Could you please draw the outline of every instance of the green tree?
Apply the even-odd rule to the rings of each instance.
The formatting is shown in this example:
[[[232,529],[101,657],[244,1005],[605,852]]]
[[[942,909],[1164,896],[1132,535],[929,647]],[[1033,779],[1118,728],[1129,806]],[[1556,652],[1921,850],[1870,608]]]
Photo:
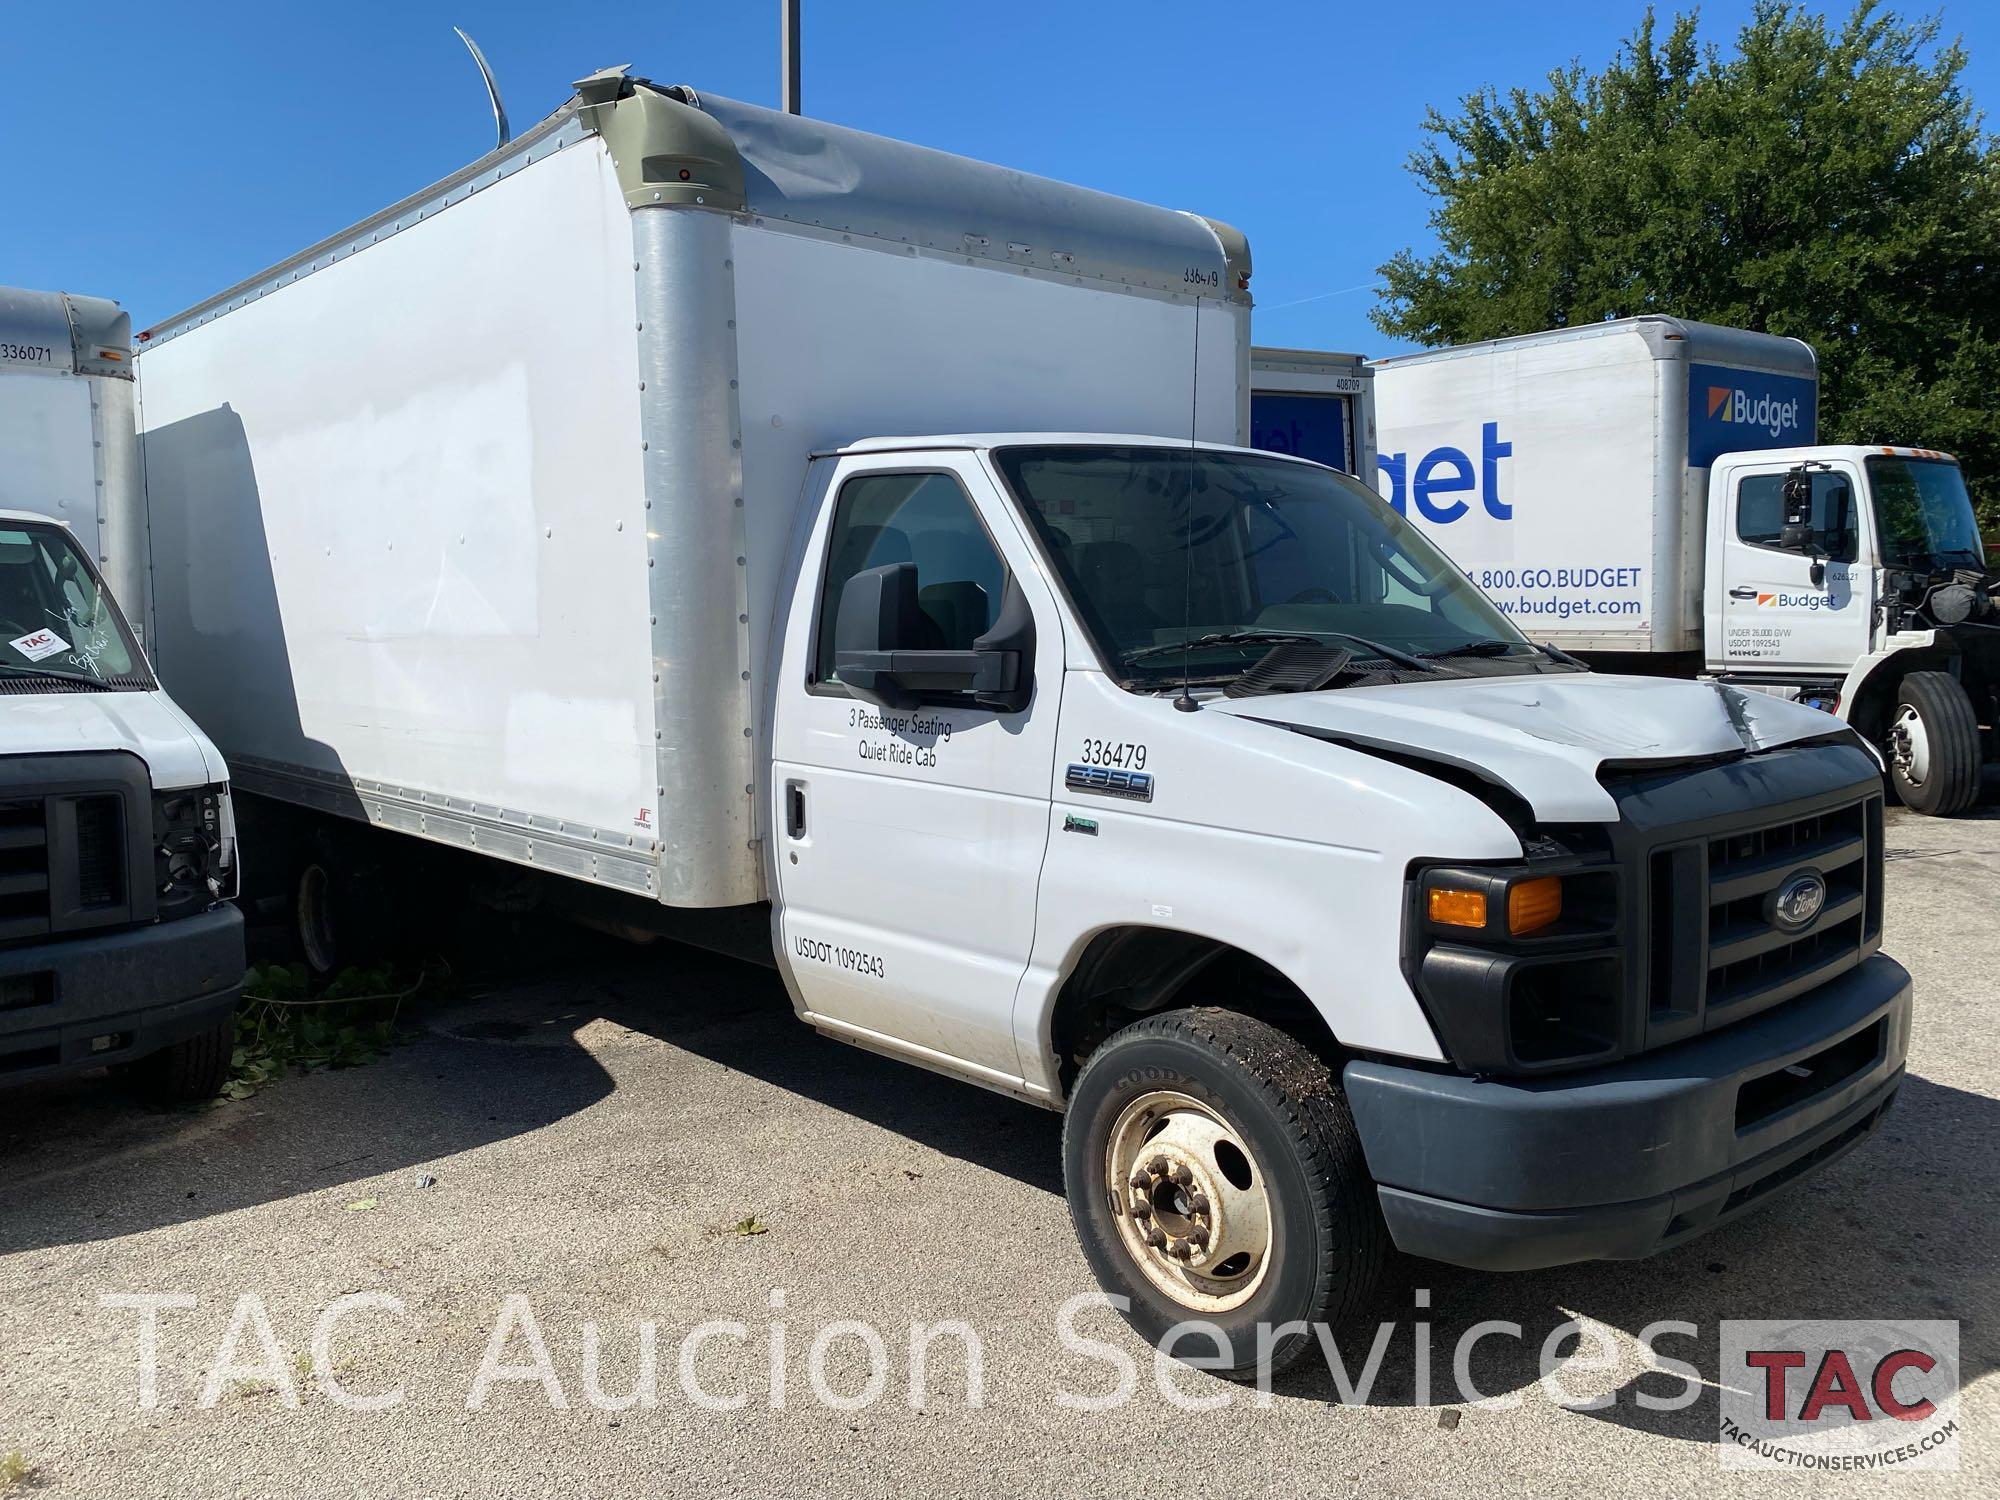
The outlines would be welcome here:
[[[1484,91],[1463,99],[1453,115],[1430,109],[1411,169],[1434,200],[1435,254],[1403,250],[1380,269],[1386,286],[1371,316],[1384,332],[1429,345],[1456,344],[1654,311],[1806,339],[1820,356],[1822,440],[1927,444],[1959,454],[1989,530],[2000,523],[2000,151],[1959,83],[1967,57],[1957,42],[1941,44],[1936,19],[1908,21],[1865,0],[1843,25],[1777,0],[1761,0],[1729,54],[1698,40],[1696,14],[1677,15],[1662,39],[1652,10],[1601,73],[1572,62],[1536,90]]]

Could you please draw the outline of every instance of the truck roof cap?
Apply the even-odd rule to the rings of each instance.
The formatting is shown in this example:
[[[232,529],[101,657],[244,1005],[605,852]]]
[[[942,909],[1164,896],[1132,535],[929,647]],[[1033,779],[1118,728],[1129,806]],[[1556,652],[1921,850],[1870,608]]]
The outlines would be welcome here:
[[[1645,341],[1655,359],[1711,363],[1816,379],[1817,356],[1804,340],[1659,314],[1645,314],[1382,358],[1373,362],[1377,369],[1467,357],[1489,350],[1581,341],[1634,333]]]
[[[1249,305],[1250,252],[1246,237],[1226,223],[806,117],[635,77],[619,66],[579,79],[575,96],[534,126],[445,178],[141,333],[145,348],[368,248],[485,189],[529,163],[595,135],[611,150],[628,207],[680,206],[774,219],[824,233],[1055,274]]]
[[[100,298],[0,286],[0,368],[133,379],[130,317],[115,302]]]

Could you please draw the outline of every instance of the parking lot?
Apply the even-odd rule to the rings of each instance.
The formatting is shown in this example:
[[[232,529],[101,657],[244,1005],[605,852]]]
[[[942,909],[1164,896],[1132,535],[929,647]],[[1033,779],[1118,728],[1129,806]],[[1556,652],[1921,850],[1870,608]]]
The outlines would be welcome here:
[[[1695,1325],[1659,1349],[1712,1372],[1722,1318],[1956,1318],[1964,1373],[1960,1472],[1918,1479],[1928,1493],[1991,1493],[2000,1479],[1992,1426],[2000,1352],[2000,1042],[2000,808],[1979,815],[1945,822],[1891,814],[1887,948],[1915,973],[1919,999],[1908,1082],[1879,1137],[1762,1213],[1649,1263],[1591,1265],[1502,1278],[1403,1261],[1388,1280],[1377,1316],[1394,1327],[1365,1398],[1343,1405],[1325,1369],[1281,1379],[1269,1398],[1177,1367],[1169,1400],[1141,1346],[1108,1311],[1084,1309],[1065,1344],[1058,1310],[1091,1286],[1060,1191],[1057,1117],[822,1040],[795,1023],[775,975],[665,944],[640,949],[548,927],[465,961],[455,997],[415,1011],[416,1038],[368,1066],[286,1079],[245,1101],[177,1114],[141,1110],[105,1079],[8,1094],[0,1133],[0,1454],[19,1451],[25,1492],[98,1496],[914,1493],[962,1494],[1415,1493],[1649,1495],[1880,1484],[1723,1471],[1714,1390],[1664,1412],[1638,1400],[1682,1387],[1641,1367],[1636,1336],[1661,1319]],[[140,1402],[140,1314],[99,1298],[141,1292],[184,1298],[159,1314],[154,1405]],[[1567,1410],[1536,1378],[1544,1338],[1574,1317],[1585,1333],[1559,1380],[1569,1402],[1611,1396],[1594,1410]],[[526,1307],[547,1349],[550,1378],[479,1378],[502,1309],[516,1319],[502,1362],[532,1374]],[[246,1293],[267,1313],[278,1378],[240,1371],[263,1356],[254,1319],[239,1331],[234,1373],[213,1368]],[[584,1341],[596,1340],[595,1387],[616,1398],[642,1383],[644,1321],[656,1324],[655,1399],[617,1410],[594,1398]],[[334,1299],[357,1292],[398,1299],[349,1314],[314,1370],[313,1324]],[[1465,1373],[1492,1404],[1470,1405],[1454,1386],[1454,1350],[1483,1319],[1522,1329],[1472,1343]],[[911,1323],[968,1324],[930,1343],[923,1390],[912,1392]],[[1115,1352],[1136,1359],[1136,1390],[1100,1411],[1077,1407],[1118,1387]],[[880,1331],[887,1377],[869,1405],[870,1350],[843,1319]],[[325,1376],[351,1396],[385,1398],[383,1410],[349,1410],[327,1391]],[[697,1387],[732,1406],[709,1411],[683,1388],[684,1356]],[[743,1325],[687,1344],[707,1319]],[[1429,1340],[1429,1403],[1417,1350]],[[981,1350],[976,1406],[969,1336]]]

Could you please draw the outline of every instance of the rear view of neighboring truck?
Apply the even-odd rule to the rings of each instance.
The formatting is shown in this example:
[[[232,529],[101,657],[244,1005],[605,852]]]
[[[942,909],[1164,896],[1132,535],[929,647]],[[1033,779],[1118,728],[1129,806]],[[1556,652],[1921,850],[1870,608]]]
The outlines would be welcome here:
[[[100,571],[110,528],[140,521],[129,320],[111,301],[0,288],[0,1087],[111,1065],[132,1064],[151,1093],[163,1099],[204,1098],[222,1084],[230,1057],[232,1016],[244,969],[241,916],[234,907],[234,834],[224,766],[216,750],[160,689],[135,633]],[[130,604],[144,609],[144,545],[122,548]]]
[[[1988,569],[1963,477],[1951,456],[1919,448],[1817,444],[1817,359],[1800,340],[1654,315],[1392,358],[1375,366],[1382,493],[1443,548],[1526,631],[1603,667],[1714,678],[1824,709],[1852,724],[1880,751],[1900,800],[1921,813],[1958,813],[1977,800],[1982,764],[2000,752],[2000,574]]]

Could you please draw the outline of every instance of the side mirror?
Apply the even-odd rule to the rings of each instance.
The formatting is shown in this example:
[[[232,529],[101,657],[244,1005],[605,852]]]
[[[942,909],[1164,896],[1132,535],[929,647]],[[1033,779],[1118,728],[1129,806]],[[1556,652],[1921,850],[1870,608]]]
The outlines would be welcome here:
[[[1799,468],[1786,473],[1782,486],[1782,521],[1779,542],[1783,549],[1803,553],[1813,551],[1812,500],[1812,479],[1810,470]]]
[[[998,621],[967,650],[935,649],[926,644],[938,634],[919,606],[916,564],[903,561],[860,571],[844,585],[836,618],[834,663],[840,680],[854,695],[888,709],[917,707],[924,695],[968,695],[977,705],[1009,713],[1025,709],[1032,696],[1033,615],[1017,584],[1010,578]]]

